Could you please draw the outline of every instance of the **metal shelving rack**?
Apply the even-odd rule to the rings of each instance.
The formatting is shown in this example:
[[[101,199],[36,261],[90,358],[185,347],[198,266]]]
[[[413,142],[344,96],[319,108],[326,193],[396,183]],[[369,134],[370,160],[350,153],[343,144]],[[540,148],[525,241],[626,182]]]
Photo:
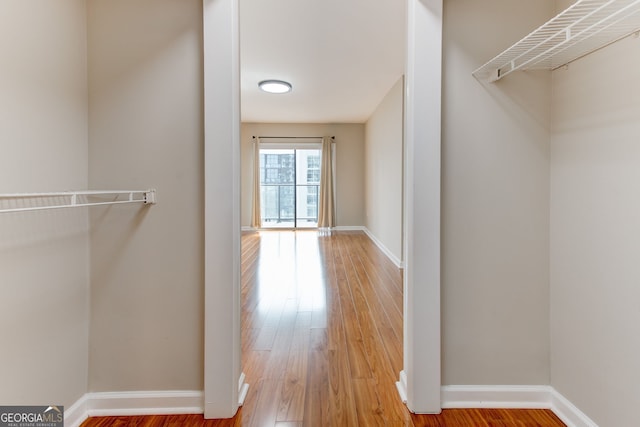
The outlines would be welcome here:
[[[150,189],[148,190],[106,191],[71,191],[44,193],[28,193],[0,194],[0,213],[35,211],[39,210],[94,206],[128,204],[135,203],[152,204],[156,203],[156,189]]]
[[[570,7],[473,72],[474,77],[493,82],[517,70],[540,69],[554,70],[586,55],[632,34],[638,35],[640,28],[640,0],[579,0]]]

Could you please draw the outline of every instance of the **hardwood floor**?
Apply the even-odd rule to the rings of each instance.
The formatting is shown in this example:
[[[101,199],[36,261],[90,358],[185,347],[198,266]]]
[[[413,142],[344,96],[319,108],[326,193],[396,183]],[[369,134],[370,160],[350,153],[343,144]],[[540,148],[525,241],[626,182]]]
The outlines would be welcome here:
[[[318,238],[316,232],[264,232],[243,237],[243,257],[247,262],[243,283],[243,364],[248,380],[257,386],[242,412],[254,415],[248,425],[273,425],[277,422],[303,422],[307,425],[363,425],[388,422],[402,423],[410,417],[396,396],[395,382],[402,365],[402,282],[400,273],[370,242],[364,234],[344,233]]]
[[[565,426],[552,412],[544,410],[498,410],[492,409],[446,410],[439,416],[411,415],[397,395],[395,382],[402,367],[402,274],[362,232],[338,232],[329,237],[319,237],[315,231],[245,233],[242,238],[242,337],[243,367],[250,389],[244,405],[232,420],[204,420],[202,415],[90,418],[83,427],[140,426],[269,426],[280,427],[299,426],[481,426],[502,427]]]
[[[412,415],[410,420],[405,423],[377,423],[372,425],[395,426],[436,427],[522,427],[565,426],[552,412],[547,410],[508,409],[446,409],[439,415]],[[120,417],[102,417],[90,418],[81,427],[178,427],[183,426],[206,427],[235,427],[249,425],[247,419],[242,416],[242,409],[233,419],[223,420],[205,420],[201,414],[189,415],[163,415]],[[281,427],[303,427],[307,422],[280,422],[273,424],[256,424],[259,425]],[[372,424],[341,425],[330,421],[325,426],[336,427],[359,426],[367,426]]]

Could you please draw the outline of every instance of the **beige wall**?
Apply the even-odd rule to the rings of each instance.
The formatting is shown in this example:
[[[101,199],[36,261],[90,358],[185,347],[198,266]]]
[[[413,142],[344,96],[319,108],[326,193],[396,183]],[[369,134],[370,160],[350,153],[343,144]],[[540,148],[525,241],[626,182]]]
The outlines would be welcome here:
[[[444,3],[442,170],[442,314],[443,384],[549,384],[549,200],[550,74],[545,72],[516,73],[494,84],[483,84],[471,76],[472,71],[554,14],[554,2],[534,0],[514,2],[510,0],[451,0]]]
[[[69,407],[86,392],[88,365],[88,298],[89,294],[87,212],[84,208],[63,210],[0,214],[0,337],[2,341],[0,355],[0,401],[4,405],[58,403]],[[85,2],[81,0],[43,2],[4,0],[0,4],[0,50],[2,56],[0,73],[0,193],[61,191],[87,188],[87,99]]]
[[[600,426],[629,426],[638,424],[637,404],[640,393],[640,341],[638,337],[640,289],[640,197],[640,147],[638,139],[640,132],[640,86],[636,78],[640,73],[640,46],[637,39],[628,38],[571,64],[567,70],[558,70],[553,73],[554,113],[551,166],[551,384]]]
[[[0,193],[92,188],[158,188],[158,206],[91,209],[91,243],[87,210],[78,209],[2,215],[0,219],[0,336],[12,343],[0,354],[1,402],[8,404],[55,401],[70,406],[87,391],[203,389],[203,155],[201,2],[194,0],[91,0],[87,14],[84,1],[36,2],[0,1],[0,94]],[[471,71],[550,16],[555,5],[552,1],[453,0],[445,2],[443,107],[442,292],[443,384],[546,384],[550,383],[600,425],[632,425],[639,380],[633,368],[640,355],[634,327],[638,322],[638,245],[640,205],[635,194],[640,154],[633,136],[638,134],[638,43],[630,38],[553,73],[553,92],[549,73],[518,72],[495,84],[483,84],[471,77]],[[365,216],[365,142],[365,124],[249,124],[242,126],[242,225],[249,225],[251,135],[304,136],[336,135],[338,151],[338,225],[373,227]]]
[[[336,216],[336,226],[364,226],[364,124],[283,124],[261,123],[243,123],[241,127],[241,223],[243,227],[250,227],[253,169],[253,136],[335,136],[336,158]]]
[[[91,272],[90,391],[157,390],[201,390],[203,386],[203,186],[203,145],[202,2],[198,0],[93,0],[88,5],[89,97],[90,118],[89,183],[94,188],[158,189],[158,205],[117,209],[93,209],[91,219]]]
[[[400,78],[385,96],[365,125],[365,192],[366,196],[365,225],[372,235],[385,247],[396,262],[402,262],[403,185],[403,78]]]

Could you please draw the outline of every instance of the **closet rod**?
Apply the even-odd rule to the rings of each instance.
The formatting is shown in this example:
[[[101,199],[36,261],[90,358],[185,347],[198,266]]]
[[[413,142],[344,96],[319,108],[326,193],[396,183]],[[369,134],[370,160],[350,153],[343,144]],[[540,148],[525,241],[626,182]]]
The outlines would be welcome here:
[[[321,139],[324,137],[318,136],[310,136],[306,137],[292,136],[252,136],[253,139],[259,138],[262,139]],[[335,140],[335,136],[331,136],[331,139]]]
[[[65,197],[69,198],[69,202],[62,204],[38,206],[20,207],[0,208],[0,213],[35,211],[41,210],[80,207],[137,203],[152,204],[156,203],[156,189],[148,189],[150,190],[110,191],[101,190],[99,191],[73,191],[38,193],[24,193],[0,194],[0,200],[5,199],[11,199],[15,200],[22,199],[48,198],[57,197]],[[91,202],[84,199],[79,200],[79,198],[93,196],[105,196],[110,195],[117,197],[124,195],[129,196],[124,200],[98,201]]]

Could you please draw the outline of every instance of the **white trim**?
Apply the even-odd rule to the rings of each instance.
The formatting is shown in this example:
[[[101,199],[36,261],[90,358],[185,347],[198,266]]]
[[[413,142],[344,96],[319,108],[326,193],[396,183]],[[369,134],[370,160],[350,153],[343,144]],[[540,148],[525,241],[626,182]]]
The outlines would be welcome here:
[[[367,228],[365,226],[363,231],[367,234],[367,235],[385,255],[395,264],[397,268],[402,269],[403,267],[403,262],[397,257]]]
[[[466,385],[441,386],[442,408],[501,408],[550,409],[569,427],[598,427],[596,423],[552,387],[541,385],[526,386]],[[65,427],[78,427],[90,416],[121,416],[144,415],[202,414],[204,410],[204,395],[202,391],[140,391],[136,392],[107,392],[87,393],[65,411]],[[401,370],[399,380],[396,385],[401,396],[406,402],[406,374]],[[247,393],[248,385],[244,381],[244,375],[240,376],[238,383],[241,399],[239,406]]]
[[[68,408],[64,412],[64,425],[67,427],[77,427],[81,425],[88,417],[87,402],[87,398],[88,394],[84,394],[81,398]]]
[[[363,226],[336,226],[332,228],[331,229],[331,230],[336,231],[365,231],[365,227]]]
[[[205,207],[204,254],[205,260],[204,287],[204,409],[206,418],[232,418],[239,408],[238,379],[241,375],[240,286],[241,268],[240,169],[240,68],[239,45],[239,6],[237,0],[203,0],[204,89],[204,193]],[[222,204],[229,208],[216,209]]]
[[[407,400],[407,379],[406,375],[404,371],[401,371],[399,375],[399,381],[396,382],[396,387],[399,394],[401,398],[401,401],[406,404]]]
[[[441,413],[441,297],[440,293],[441,247],[441,144],[442,70],[442,22],[443,0],[407,0],[407,42],[405,76],[404,125],[404,237],[403,350],[403,369],[406,375],[406,405],[410,411],[418,413]]]
[[[550,397],[551,407],[552,411],[569,427],[598,427],[596,423],[574,405],[556,390],[552,388]]]
[[[239,406],[243,406],[246,397],[248,393],[249,385],[245,381],[246,378],[244,372],[242,372],[238,381],[238,404]]]
[[[441,387],[442,408],[496,408],[549,409],[569,427],[598,427],[596,423],[551,386],[541,385],[537,386],[489,385],[480,386],[476,385],[450,385]]]
[[[241,229],[242,232],[249,232],[258,231],[260,230],[250,226],[242,226]]]
[[[77,427],[89,417],[94,416],[123,416],[146,415],[193,414],[202,414],[204,410],[204,393],[200,391],[139,391],[135,392],[107,392],[87,393],[65,412],[65,427]]]
[[[512,408],[535,409],[551,409],[551,404],[550,400],[551,392],[551,386],[542,386],[484,385],[480,386],[474,385],[450,385],[441,387],[442,408]]]

